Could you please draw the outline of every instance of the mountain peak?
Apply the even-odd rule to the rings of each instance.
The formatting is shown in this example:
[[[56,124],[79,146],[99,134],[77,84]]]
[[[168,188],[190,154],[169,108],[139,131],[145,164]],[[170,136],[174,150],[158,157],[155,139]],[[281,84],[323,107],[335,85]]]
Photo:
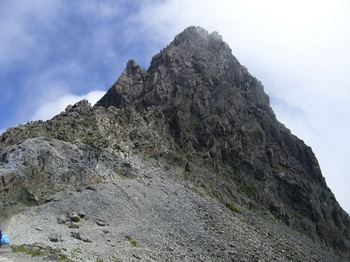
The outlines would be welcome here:
[[[165,48],[159,54],[166,53],[169,55],[180,56],[202,56],[202,57],[210,55],[218,57],[223,56],[232,57],[232,51],[227,43],[224,42],[221,36],[215,31],[211,33],[204,29],[200,27],[196,26],[192,26],[187,28],[183,31],[175,36],[174,40]]]
[[[192,25],[176,36],[170,44],[153,57],[149,68],[146,72],[133,60],[129,60],[125,70],[116,83],[96,105],[124,107],[128,105],[138,103],[137,108],[141,109],[150,106],[158,105],[169,106],[174,103],[175,96],[189,89],[192,93],[205,92],[206,96],[210,96],[215,89],[226,89],[233,85],[234,87],[245,88],[250,85],[259,87],[251,90],[249,94],[254,99],[253,103],[263,105],[269,107],[268,97],[264,93],[262,87],[248,72],[233,55],[229,45],[223,41],[221,36],[216,32],[209,33],[205,29]],[[189,104],[192,101],[182,101]],[[250,82],[243,85],[244,82]]]
[[[178,45],[184,42],[188,41],[194,43],[192,42],[201,41],[206,41],[210,40],[223,41],[221,35],[217,34],[219,33],[215,31],[211,33],[210,33],[206,30],[198,26],[190,26],[183,31],[177,35],[172,43],[174,45]]]
[[[201,247],[208,242],[207,250],[217,249],[217,236],[222,236],[223,245],[226,255],[227,239],[238,241],[230,223],[223,227],[224,216],[214,211],[223,208],[228,212],[227,221],[252,221],[253,213],[272,215],[289,226],[309,236],[317,242],[350,257],[350,218],[341,208],[326,184],[311,148],[307,146],[276,119],[261,83],[248,72],[233,55],[230,48],[216,32],[210,33],[199,27],[189,27],[175,37],[174,41],[153,58],[150,68],[144,70],[133,60],[129,60],[123,73],[102,99],[92,108],[84,101],[69,108],[62,114],[46,122],[38,122],[11,130],[0,136],[0,170],[3,192],[0,196],[0,212],[7,209],[7,203],[19,202],[32,203],[36,198],[46,204],[46,195],[51,195],[51,189],[66,190],[66,185],[86,186],[87,181],[104,181],[94,194],[98,199],[94,206],[90,200],[86,207],[93,214],[99,214],[100,203],[111,203],[110,210],[102,204],[101,209],[120,215],[111,229],[122,221],[128,221],[137,214],[144,216],[146,211],[150,211],[146,218],[160,217],[159,227],[146,222],[146,233],[157,228],[155,237],[168,248],[170,238],[165,238],[160,228],[168,230],[169,224],[186,226],[183,228],[174,228],[173,232],[189,232],[188,239],[201,239],[199,244],[188,243],[190,247]],[[264,238],[258,243],[269,243],[268,255],[272,250],[286,250],[279,261],[286,261],[291,257],[295,258],[295,245],[288,244],[287,249],[281,245],[280,237],[266,237],[266,231],[262,230]],[[196,231],[204,224],[212,225],[212,221],[205,220],[188,228],[189,223],[197,223],[199,217],[219,217],[220,230],[224,227],[223,235],[212,231]],[[203,195],[212,197],[214,208],[210,207],[204,212]],[[100,188],[109,188],[112,181],[117,186],[112,193],[100,194]],[[188,214],[189,209],[182,203],[193,203],[196,209],[192,216]],[[170,246],[177,246],[187,237],[181,234],[176,242],[172,242]],[[149,233],[141,243],[149,250]],[[120,214],[120,206],[132,215],[128,217]],[[219,256],[216,252],[203,260],[213,260]],[[253,256],[238,260],[252,261],[257,257],[254,251]],[[171,188],[165,191],[163,181],[168,181]],[[134,196],[141,196],[139,205],[135,205]],[[139,229],[138,215],[132,228]],[[278,245],[270,246],[271,239],[278,239]],[[242,214],[232,220],[231,211]],[[268,261],[277,259],[267,255],[261,259]],[[184,187],[174,186],[174,181],[184,183]],[[316,257],[316,261],[337,261]],[[181,194],[163,194],[179,190]],[[179,217],[189,219],[178,224]],[[199,195],[185,197],[187,192]],[[119,202],[119,196],[125,196],[125,201]],[[104,217],[108,221],[115,215],[108,215]],[[187,190],[187,185],[193,185],[194,190]],[[237,249],[241,254],[247,254],[243,249]],[[150,167],[157,163],[157,171]],[[291,245],[294,253],[288,252]],[[198,257],[189,259],[197,262]],[[60,183],[61,187],[56,187],[55,183]],[[131,183],[141,183],[135,187]],[[143,203],[149,203],[149,209]]]
[[[245,67],[241,65],[237,59],[233,56],[232,51],[228,44],[222,40],[222,37],[215,31],[211,33],[200,27],[191,26],[186,29],[175,37],[171,43],[159,53],[153,57],[148,72],[160,70],[160,68],[167,68],[167,71],[178,75],[180,72],[185,75],[192,74],[200,74],[205,78],[211,78],[212,81],[217,82],[226,82],[233,83],[237,86],[241,85],[246,77],[251,78]]]

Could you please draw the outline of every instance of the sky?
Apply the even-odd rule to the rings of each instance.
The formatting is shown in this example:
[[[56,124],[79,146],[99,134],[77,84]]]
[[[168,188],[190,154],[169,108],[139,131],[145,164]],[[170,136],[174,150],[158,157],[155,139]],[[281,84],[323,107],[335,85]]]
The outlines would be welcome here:
[[[344,209],[350,214],[350,173],[349,149],[350,119],[350,2],[346,0],[215,0],[137,0],[133,1],[119,0],[85,0],[2,0],[0,12],[0,132],[17,125],[40,119],[48,119],[60,112],[68,105],[87,97],[93,105],[117,79],[129,59],[133,58],[142,66],[147,68],[152,56],[169,43],[177,34],[190,25],[198,25],[210,31],[218,31],[231,47],[233,53],[243,65],[262,82],[277,116],[290,130],[314,149],[327,183]]]

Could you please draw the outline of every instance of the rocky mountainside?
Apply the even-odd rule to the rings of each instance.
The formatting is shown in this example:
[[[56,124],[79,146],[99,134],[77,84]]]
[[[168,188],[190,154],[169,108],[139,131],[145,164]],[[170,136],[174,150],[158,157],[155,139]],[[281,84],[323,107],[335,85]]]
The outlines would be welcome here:
[[[1,213],[17,244],[25,245],[27,249],[39,248],[46,255],[59,247],[61,258],[96,262],[99,256],[106,261],[152,260],[235,261],[337,261],[350,257],[350,217],[342,209],[326,184],[312,150],[276,119],[262,86],[233,55],[229,47],[216,32],[210,34],[200,27],[189,27],[177,36],[171,43],[152,59],[150,67],[145,71],[131,59],[120,78],[93,108],[85,100],[71,106],[51,120],[34,122],[8,130],[0,138]],[[72,214],[81,212],[85,214],[75,222]],[[91,240],[101,246],[102,250],[88,246]],[[57,227],[57,217],[61,223]]]

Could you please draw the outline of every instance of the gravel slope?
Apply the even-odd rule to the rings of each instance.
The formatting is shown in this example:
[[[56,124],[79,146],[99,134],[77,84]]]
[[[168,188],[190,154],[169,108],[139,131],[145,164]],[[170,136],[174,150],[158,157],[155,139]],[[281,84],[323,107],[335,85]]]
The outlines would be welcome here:
[[[236,213],[223,206],[190,183],[186,184],[180,182],[159,166],[139,162],[135,177],[115,176],[110,178],[103,183],[73,192],[58,192],[51,201],[38,207],[33,207],[14,216],[6,222],[6,232],[12,237],[14,245],[30,245],[39,246],[45,249],[55,249],[74,261],[96,261],[101,258],[105,261],[341,261],[325,251],[320,250],[317,246],[282,225],[274,226],[249,211],[237,206]],[[76,224],[80,228],[69,228],[71,224],[70,217],[74,219],[74,213],[83,215]]]

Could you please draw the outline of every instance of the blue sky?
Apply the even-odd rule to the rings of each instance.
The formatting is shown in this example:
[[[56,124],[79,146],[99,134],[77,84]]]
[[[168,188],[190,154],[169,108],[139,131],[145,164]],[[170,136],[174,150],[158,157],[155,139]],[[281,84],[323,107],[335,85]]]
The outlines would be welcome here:
[[[40,105],[44,102],[55,100],[59,97],[70,95],[83,95],[93,90],[104,90],[114,83],[129,58],[135,58],[142,65],[146,67],[151,55],[158,51],[159,47],[145,34],[138,33],[130,28],[137,27],[137,22],[133,18],[133,14],[138,12],[138,5],[130,5],[128,1],[84,1],[83,5],[81,1],[48,1],[26,0],[14,1],[2,1],[0,28],[0,120],[0,130],[32,119]]]
[[[349,173],[350,165],[348,159],[350,144],[348,137],[350,133],[350,34],[350,3],[346,0],[248,0],[150,0],[128,1],[88,0],[84,1],[70,0],[1,0],[0,16],[0,131],[31,120],[47,119],[63,110],[65,106],[86,97],[93,103],[117,80],[128,59],[133,58],[143,67],[147,67],[152,56],[172,40],[175,35],[190,25],[199,25],[210,31],[217,30],[229,44],[235,56],[264,84],[266,92],[270,95],[273,108],[278,118],[298,136],[313,148],[327,182],[341,204],[349,213],[350,209]]]

